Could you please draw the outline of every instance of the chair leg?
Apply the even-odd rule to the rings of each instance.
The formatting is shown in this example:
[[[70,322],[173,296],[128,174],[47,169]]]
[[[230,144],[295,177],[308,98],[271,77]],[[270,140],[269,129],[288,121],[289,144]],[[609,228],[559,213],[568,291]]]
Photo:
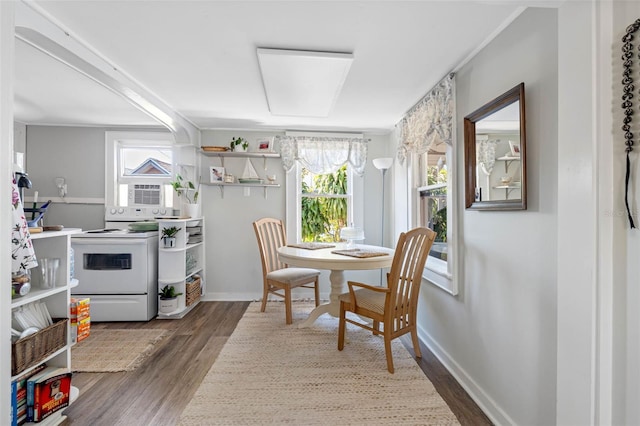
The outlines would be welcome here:
[[[372,326],[373,330],[374,328],[373,335],[377,335],[380,334],[379,331],[379,321],[374,320],[373,323],[373,328]]]
[[[263,287],[263,295],[261,307],[261,312],[265,312],[268,296],[268,287],[266,283]]]
[[[421,358],[422,357],[418,339],[417,330],[415,326],[411,331],[411,335],[415,353],[417,358]]]
[[[385,333],[384,338],[385,349],[387,364],[388,370],[390,373],[394,373],[394,369],[393,362],[391,347],[391,339],[389,335]]]
[[[285,295],[286,317],[286,323],[287,325],[292,324],[292,306],[291,293],[291,289],[288,287],[284,289],[285,291]]]
[[[345,332],[346,326],[346,314],[345,309],[344,302],[340,302],[340,314],[339,319],[338,342],[338,351],[342,351],[344,347]]]
[[[315,305],[316,307],[319,306],[320,301],[319,288],[319,281],[318,277],[316,277],[314,286],[315,298]]]

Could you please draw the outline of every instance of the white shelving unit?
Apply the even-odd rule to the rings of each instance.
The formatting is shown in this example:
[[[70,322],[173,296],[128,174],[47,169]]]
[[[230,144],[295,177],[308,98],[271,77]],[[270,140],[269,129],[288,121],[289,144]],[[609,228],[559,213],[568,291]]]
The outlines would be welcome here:
[[[48,258],[61,258],[55,287],[49,288],[43,288],[41,275],[37,272],[37,267],[31,270],[31,290],[27,295],[13,298],[11,302],[12,311],[32,302],[41,301],[45,303],[52,318],[69,318],[70,289],[78,284],[78,281],[70,278],[70,263],[71,235],[83,231],[76,228],[71,228],[60,231],[50,231],[32,234],[31,238],[37,259]],[[38,365],[46,362],[50,366],[66,367],[71,371],[71,341],[70,324],[67,322],[67,342],[65,346],[43,359],[39,363],[27,368],[16,375],[11,377],[11,381],[34,369]],[[62,414],[64,410],[59,410],[38,425],[59,425],[67,418]],[[78,397],[79,391],[77,387],[72,387],[70,399],[70,404]]]
[[[263,159],[263,169],[266,173],[267,167],[267,160],[270,159],[280,158],[280,154],[276,152],[243,152],[221,151],[209,151],[201,150],[201,154],[207,157],[218,157],[221,166],[225,168],[225,158],[232,158],[236,159],[240,158],[247,159]],[[224,198],[224,187],[243,187],[248,189],[253,188],[264,188],[264,198],[267,199],[267,188],[279,188],[281,184],[265,183],[240,183],[236,182],[232,183],[218,182],[203,182],[204,185],[216,186],[219,188],[222,198]],[[267,180],[265,175],[263,182]]]
[[[158,220],[159,227],[158,280],[158,291],[166,285],[173,285],[177,293],[182,293],[178,298],[178,307],[175,311],[168,313],[158,313],[158,319],[173,319],[182,318],[198,304],[199,300],[187,306],[186,301],[186,282],[196,275],[200,276],[200,295],[204,294],[205,284],[205,250],[204,237],[205,233],[204,218],[190,218],[188,219],[174,219]],[[175,227],[181,228],[176,235],[176,241],[174,247],[165,247],[162,232],[164,228]],[[188,236],[190,229],[199,230],[201,237],[201,242],[190,243]]]

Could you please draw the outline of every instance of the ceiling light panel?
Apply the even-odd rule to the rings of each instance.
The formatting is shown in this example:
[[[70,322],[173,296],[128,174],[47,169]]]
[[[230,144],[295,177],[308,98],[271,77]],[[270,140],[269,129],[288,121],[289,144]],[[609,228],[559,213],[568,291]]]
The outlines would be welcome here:
[[[269,109],[272,115],[285,116],[320,117],[328,117],[340,93],[349,71],[354,55],[350,53],[339,53],[258,48],[257,53]]]

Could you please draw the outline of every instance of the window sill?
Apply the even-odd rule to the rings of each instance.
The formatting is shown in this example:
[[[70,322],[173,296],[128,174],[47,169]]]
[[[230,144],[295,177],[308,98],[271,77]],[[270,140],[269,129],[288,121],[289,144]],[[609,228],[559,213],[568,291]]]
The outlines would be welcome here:
[[[422,275],[422,278],[428,282],[440,288],[453,295],[458,294],[453,275],[448,270],[447,262],[444,261],[431,256],[429,256]]]

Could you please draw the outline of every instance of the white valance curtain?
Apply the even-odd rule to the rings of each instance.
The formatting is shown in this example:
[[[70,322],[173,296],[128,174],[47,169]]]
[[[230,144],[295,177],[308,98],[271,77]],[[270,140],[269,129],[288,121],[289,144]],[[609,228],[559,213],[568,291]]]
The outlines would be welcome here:
[[[294,167],[296,160],[311,172],[317,174],[325,174],[334,173],[347,163],[351,165],[355,173],[363,176],[367,158],[367,140],[360,138],[309,137],[305,136],[276,136],[274,141],[278,143],[284,169],[288,172]]]
[[[455,112],[454,74],[452,73],[443,79],[422,98],[403,118],[396,126],[400,128],[400,142],[397,153],[398,159],[402,165],[408,153],[421,154],[428,151],[430,147],[434,146],[440,143],[453,144],[453,131]]]

